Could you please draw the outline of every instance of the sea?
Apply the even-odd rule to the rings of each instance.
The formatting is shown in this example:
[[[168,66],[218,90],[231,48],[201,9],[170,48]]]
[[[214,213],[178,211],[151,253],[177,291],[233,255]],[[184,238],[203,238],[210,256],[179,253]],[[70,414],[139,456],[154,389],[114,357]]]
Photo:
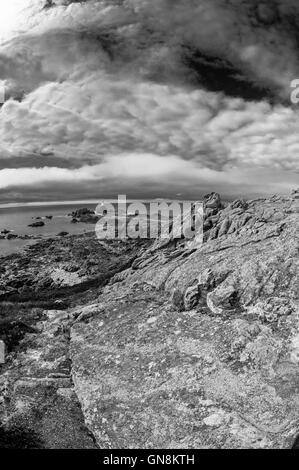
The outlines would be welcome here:
[[[17,205],[0,204],[0,232],[6,229],[17,235],[36,235],[40,236],[44,239],[56,236],[61,232],[67,232],[70,234],[82,234],[86,232],[94,231],[96,225],[83,223],[72,224],[69,214],[75,210],[84,207],[95,210],[98,204],[95,202],[86,202],[66,202],[30,205]],[[25,240],[17,239],[5,240],[0,239],[0,257],[19,252],[29,245],[36,242],[36,240]],[[34,228],[27,226],[37,221],[36,217],[40,217],[46,224],[42,227]],[[51,220],[47,219],[46,216],[52,216]]]
[[[7,230],[16,235],[34,235],[44,239],[55,237],[61,232],[66,232],[71,235],[81,234],[95,231],[95,224],[80,223],[72,224],[70,214],[74,211],[81,208],[87,208],[96,211],[97,206],[105,201],[85,201],[63,202],[51,203],[27,203],[26,205],[6,204],[0,204],[0,232]],[[37,240],[25,240],[17,239],[0,239],[0,257],[5,256],[22,251],[27,246],[37,242]],[[146,213],[150,213],[150,219],[145,213],[143,223],[148,227],[149,220],[156,225],[159,218],[158,212],[154,212],[149,210],[151,200],[145,200]],[[39,219],[43,220],[45,224],[43,227],[30,227],[28,226]],[[172,214],[170,217],[166,214],[165,223],[171,222]],[[109,200],[115,204],[115,214],[118,214],[116,200]],[[167,200],[163,200],[157,199],[153,202],[170,202]],[[137,201],[128,199],[127,204]],[[127,205],[128,215],[134,216],[130,212]],[[124,219],[121,215],[118,220]],[[183,201],[177,201],[180,205]],[[52,216],[51,220],[46,216]],[[127,220],[125,216],[124,220]]]

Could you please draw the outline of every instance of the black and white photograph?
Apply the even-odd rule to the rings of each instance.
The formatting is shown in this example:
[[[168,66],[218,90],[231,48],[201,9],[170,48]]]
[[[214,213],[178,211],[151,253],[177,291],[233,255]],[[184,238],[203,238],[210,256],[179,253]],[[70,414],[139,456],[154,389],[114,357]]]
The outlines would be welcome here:
[[[90,468],[190,465],[198,466],[205,451],[234,450],[299,450],[299,1],[291,0],[0,0],[0,450],[59,450],[73,455],[77,449],[98,459]]]

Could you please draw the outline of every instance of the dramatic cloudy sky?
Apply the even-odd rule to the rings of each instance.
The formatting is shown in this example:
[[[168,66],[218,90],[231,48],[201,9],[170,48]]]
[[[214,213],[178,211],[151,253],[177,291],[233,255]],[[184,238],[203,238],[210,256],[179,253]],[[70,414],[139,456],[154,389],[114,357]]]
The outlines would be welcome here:
[[[229,197],[287,192],[298,185],[299,149],[299,106],[290,105],[290,82],[299,76],[299,0],[178,0],[0,0],[0,85],[6,89],[6,101],[0,110],[0,201],[54,200],[104,197],[125,193],[132,197],[197,197],[210,190],[216,190]]]

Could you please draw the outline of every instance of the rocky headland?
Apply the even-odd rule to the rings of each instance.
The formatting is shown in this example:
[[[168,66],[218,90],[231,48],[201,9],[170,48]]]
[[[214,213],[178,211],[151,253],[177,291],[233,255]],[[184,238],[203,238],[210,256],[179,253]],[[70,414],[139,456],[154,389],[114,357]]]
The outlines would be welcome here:
[[[184,240],[174,243],[157,240],[99,243],[93,234],[61,237],[38,242],[23,253],[0,259],[0,337],[7,346],[6,362],[0,368],[1,447],[145,448],[292,448],[299,431],[299,388],[298,230],[299,194],[295,190],[291,195],[222,204],[220,196],[213,192],[205,198],[204,244],[193,248]]]

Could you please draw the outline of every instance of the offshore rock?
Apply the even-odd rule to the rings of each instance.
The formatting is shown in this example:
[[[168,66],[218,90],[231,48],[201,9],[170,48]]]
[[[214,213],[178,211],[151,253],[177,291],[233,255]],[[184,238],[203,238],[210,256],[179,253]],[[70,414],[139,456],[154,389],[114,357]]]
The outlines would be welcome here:
[[[81,208],[73,212],[69,215],[72,217],[71,223],[75,223],[79,222],[84,223],[90,223],[95,224],[98,222],[99,218],[95,213],[93,210],[86,208]]]
[[[42,227],[46,224],[41,220],[37,220],[39,221],[33,223],[27,226],[30,227],[36,228],[38,227]]]

